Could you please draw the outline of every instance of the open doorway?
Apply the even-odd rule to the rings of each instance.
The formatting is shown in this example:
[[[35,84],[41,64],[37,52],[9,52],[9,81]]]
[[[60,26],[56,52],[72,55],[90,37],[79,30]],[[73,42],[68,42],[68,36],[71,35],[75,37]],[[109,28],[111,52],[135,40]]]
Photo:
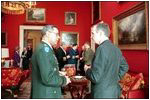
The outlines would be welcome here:
[[[33,50],[34,51],[37,46],[40,42],[42,37],[41,32],[40,30],[25,30],[24,37],[24,47],[27,47],[29,44]]]
[[[34,51],[37,45],[41,40],[41,36],[42,38],[40,31],[41,33],[41,31],[43,28],[43,26],[33,26],[27,25],[29,26],[25,25],[27,26],[23,25],[21,25],[20,28],[19,40],[20,52],[20,57],[23,50],[23,48],[29,44],[30,44],[33,49],[33,51]]]
[[[20,53],[20,57],[23,50],[23,48],[28,46],[29,45],[31,46],[33,53],[36,47],[39,43],[41,40],[42,34],[41,36],[41,31],[43,28],[43,26],[29,26],[31,25],[26,26],[22,25],[21,27],[20,25],[19,39]],[[30,98],[31,90],[31,72],[29,76],[24,82],[23,82],[20,88],[21,89],[23,90],[21,94],[18,94],[18,98],[25,99],[23,98],[28,99]],[[32,67],[30,62],[29,67],[30,73],[32,69]],[[21,65],[23,64],[19,64]],[[21,67],[23,66],[19,66]],[[21,61],[22,63],[22,60]]]

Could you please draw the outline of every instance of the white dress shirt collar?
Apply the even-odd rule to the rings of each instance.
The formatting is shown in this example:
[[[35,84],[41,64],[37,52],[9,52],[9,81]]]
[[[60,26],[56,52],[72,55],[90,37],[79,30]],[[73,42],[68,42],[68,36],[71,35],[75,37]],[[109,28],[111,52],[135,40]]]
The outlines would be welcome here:
[[[50,47],[51,48],[52,48],[52,50],[54,49],[52,47],[51,44],[44,40],[41,41],[49,45]]]
[[[66,52],[62,46],[59,47],[65,52],[66,55]]]

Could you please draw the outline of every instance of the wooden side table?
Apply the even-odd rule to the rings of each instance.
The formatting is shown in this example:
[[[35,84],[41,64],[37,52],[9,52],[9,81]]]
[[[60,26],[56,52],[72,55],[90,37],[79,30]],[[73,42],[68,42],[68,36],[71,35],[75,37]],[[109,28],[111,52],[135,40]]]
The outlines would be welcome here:
[[[88,80],[84,77],[80,79],[75,79],[73,76],[71,79],[71,83],[69,85],[69,89],[71,93],[72,98],[74,99],[74,98],[78,99],[82,99],[86,94],[86,89],[88,85]]]

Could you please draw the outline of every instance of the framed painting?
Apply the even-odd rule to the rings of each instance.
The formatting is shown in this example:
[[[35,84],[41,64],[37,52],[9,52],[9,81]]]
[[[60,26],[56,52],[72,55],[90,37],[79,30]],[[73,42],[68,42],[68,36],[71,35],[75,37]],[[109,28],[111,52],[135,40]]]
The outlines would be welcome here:
[[[101,16],[100,13],[101,11],[100,10],[101,2],[99,1],[93,1],[92,4],[92,22],[93,24],[101,20]]]
[[[148,13],[147,2],[143,2],[139,4],[130,9],[125,12],[122,13],[118,15],[113,18],[113,34],[114,44],[118,46],[121,49],[131,49],[129,50],[135,49],[140,50],[144,49],[148,49]]]
[[[43,8],[30,8],[32,9],[27,9],[26,12],[26,21],[29,22],[41,22],[41,23],[45,22],[45,9]]]
[[[65,25],[76,25],[76,12],[65,12]]]
[[[69,45],[78,44],[79,46],[79,36],[78,32],[61,32],[61,43],[63,43],[67,45]]]
[[[1,43],[2,47],[7,47],[7,33],[5,32],[1,32]]]

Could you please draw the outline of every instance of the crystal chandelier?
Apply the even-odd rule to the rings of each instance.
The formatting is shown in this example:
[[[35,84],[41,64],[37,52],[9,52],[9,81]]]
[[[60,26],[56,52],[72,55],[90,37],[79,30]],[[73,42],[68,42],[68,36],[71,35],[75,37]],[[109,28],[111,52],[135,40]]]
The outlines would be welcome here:
[[[24,13],[26,9],[31,8],[35,8],[36,4],[36,1],[2,1],[1,4],[2,8],[2,12],[8,14],[23,14]]]

